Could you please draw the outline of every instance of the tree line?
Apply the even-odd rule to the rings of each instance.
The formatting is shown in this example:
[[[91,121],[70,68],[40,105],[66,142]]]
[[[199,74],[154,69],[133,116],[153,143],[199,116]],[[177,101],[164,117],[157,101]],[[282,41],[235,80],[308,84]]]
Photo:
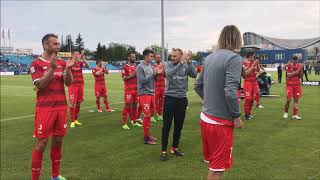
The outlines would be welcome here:
[[[103,45],[105,44],[98,43],[95,51],[90,51],[89,49],[85,48],[85,44],[81,34],[78,34],[74,42],[70,33],[65,38],[61,35],[61,46],[60,51],[65,52],[70,52],[76,51],[80,52],[85,51],[85,55],[90,59],[94,60],[96,59],[100,59],[104,61],[126,61],[127,59],[127,54],[130,52],[136,52],[136,56],[137,60],[141,60],[143,59],[143,55],[139,52],[137,52],[135,46],[129,45],[125,45],[117,43],[112,43],[108,45],[110,46]],[[146,49],[150,49],[157,53],[161,54],[161,46],[155,44],[150,46],[146,47]],[[199,52],[193,54],[192,59],[197,61],[201,61],[203,58],[203,53],[199,51]],[[168,57],[168,50],[166,47],[165,52],[166,57]]]

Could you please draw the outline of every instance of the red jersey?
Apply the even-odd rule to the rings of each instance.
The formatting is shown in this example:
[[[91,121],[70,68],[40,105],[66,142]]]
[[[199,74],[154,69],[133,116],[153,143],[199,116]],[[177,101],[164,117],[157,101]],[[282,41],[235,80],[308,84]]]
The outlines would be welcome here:
[[[166,89],[165,88],[165,72],[164,72],[160,74],[159,73],[156,77],[155,84],[155,91],[162,90]],[[153,68],[159,67],[159,64],[155,64],[154,63]]]
[[[297,86],[301,85],[300,78],[301,78],[300,74],[294,76],[288,77],[287,78],[286,84],[289,85],[293,86]],[[295,64],[291,63],[285,66],[286,73],[292,73],[298,70],[298,69],[302,69],[302,65],[299,63]]]
[[[106,71],[107,70],[103,69],[102,74],[99,75],[95,74],[101,70],[101,68],[96,67],[92,69],[92,72],[95,79],[95,86],[101,85],[105,85],[105,82],[104,75]]]
[[[67,105],[64,86],[63,72],[66,68],[66,62],[60,59],[56,60],[57,67],[54,72],[54,76],[50,81],[46,87],[37,91],[36,108],[37,111],[50,111],[63,110],[67,110]],[[46,62],[46,61],[40,58],[33,60],[30,66],[30,70],[33,82],[33,83],[37,80],[43,77],[50,67],[50,62]]]
[[[124,81],[124,91],[128,93],[133,93],[137,92],[137,80],[136,76],[128,80]],[[123,66],[122,73],[122,78],[124,78],[124,77],[132,75],[136,70],[136,66],[134,65],[132,66],[128,64],[127,64]]]
[[[259,68],[257,64],[255,68],[254,66],[254,70],[249,74],[244,77],[244,81],[247,82],[254,82],[258,81],[256,79],[256,72],[259,72]],[[243,63],[243,67],[244,71],[245,71],[253,66],[254,62],[255,61],[245,60]]]
[[[84,62],[82,61],[76,61],[74,65],[71,70],[73,76],[73,80],[72,85],[76,85],[75,86],[79,85],[83,85],[84,83],[82,69],[84,66]]]
[[[198,73],[202,72],[203,68],[202,64],[201,66],[200,64],[197,68],[196,72],[197,70],[197,74]]]

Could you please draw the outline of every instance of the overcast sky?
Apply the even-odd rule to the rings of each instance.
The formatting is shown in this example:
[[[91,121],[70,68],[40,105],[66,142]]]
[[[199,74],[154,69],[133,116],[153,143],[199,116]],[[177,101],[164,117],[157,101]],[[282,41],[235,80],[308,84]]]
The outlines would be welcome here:
[[[85,46],[91,50],[95,49],[98,42],[106,45],[111,42],[116,42],[134,45],[140,53],[147,45],[160,44],[161,38],[160,0],[156,1],[71,1],[67,2],[59,1],[5,1],[1,0],[1,29],[10,29],[12,42],[15,48],[33,48],[36,53],[41,53],[41,38],[45,33],[65,34],[72,34],[74,38],[80,32],[85,42]],[[226,24],[236,24],[242,33],[250,31],[259,34],[276,38],[293,39],[312,38],[320,36],[320,1],[262,1],[200,1],[165,1],[165,40],[169,48],[178,47],[194,51],[210,49],[217,41],[220,31]]]

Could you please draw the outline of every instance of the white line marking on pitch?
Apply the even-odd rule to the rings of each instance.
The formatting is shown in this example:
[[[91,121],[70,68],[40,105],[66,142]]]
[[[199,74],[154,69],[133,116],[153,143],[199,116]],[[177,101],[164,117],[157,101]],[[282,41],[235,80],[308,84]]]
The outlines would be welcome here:
[[[299,158],[297,159],[299,160],[307,157],[319,151],[320,151],[320,149],[318,149],[314,151]]]
[[[319,173],[309,178],[309,180],[311,180],[315,178],[320,175],[320,171]]]
[[[15,117],[11,118],[1,119],[0,122],[4,122],[13,120],[27,118],[28,117],[32,117],[35,115],[33,114],[31,115],[30,115]],[[116,103],[111,103],[108,105],[123,104],[123,102],[120,102]],[[84,107],[79,109],[86,109],[95,107],[97,106],[91,106],[89,107]]]

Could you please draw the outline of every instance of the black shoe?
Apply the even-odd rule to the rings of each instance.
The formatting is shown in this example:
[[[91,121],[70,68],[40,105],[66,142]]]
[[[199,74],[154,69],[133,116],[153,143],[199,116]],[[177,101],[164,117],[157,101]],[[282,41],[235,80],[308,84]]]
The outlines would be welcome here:
[[[253,117],[250,113],[249,116],[252,120],[254,117],[254,115]]]
[[[184,155],[185,154],[177,149],[173,150],[171,150],[171,154],[176,156],[179,157],[183,157]]]
[[[165,161],[169,160],[169,155],[168,157],[167,153],[163,153],[160,155],[160,159],[161,161]]]
[[[248,115],[246,115],[245,118],[245,120],[251,120],[252,118]]]

